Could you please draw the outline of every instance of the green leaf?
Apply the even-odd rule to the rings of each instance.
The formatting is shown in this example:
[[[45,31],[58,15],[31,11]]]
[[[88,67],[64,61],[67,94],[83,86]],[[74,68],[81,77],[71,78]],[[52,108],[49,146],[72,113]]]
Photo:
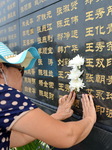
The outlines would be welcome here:
[[[21,147],[9,149],[12,150],[53,150],[53,148],[50,148],[49,145],[39,140],[36,140],[26,145]]]

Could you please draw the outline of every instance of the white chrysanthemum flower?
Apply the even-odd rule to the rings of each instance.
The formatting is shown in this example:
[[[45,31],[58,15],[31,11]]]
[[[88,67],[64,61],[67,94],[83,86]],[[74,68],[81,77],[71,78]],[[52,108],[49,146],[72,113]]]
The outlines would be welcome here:
[[[81,87],[81,90],[84,86],[85,87],[82,79],[78,78],[78,79],[71,80],[69,83],[70,85],[69,87],[71,92],[72,91],[74,90],[78,92],[79,92]]]
[[[69,83],[69,84],[70,91],[74,91],[73,90],[77,92],[79,92],[81,88],[85,87],[82,79],[80,79],[81,74],[82,76],[83,71],[80,71],[80,67],[84,64],[84,58],[80,57],[78,54],[77,56],[73,58],[73,59],[69,61],[69,65],[68,66],[73,68],[70,72],[69,76],[68,74],[68,79],[72,79],[71,80]]]
[[[83,71],[78,70],[80,69],[75,70],[77,69],[72,69],[70,72],[69,76],[68,74],[68,79],[76,79],[80,77],[82,75]]]
[[[74,68],[79,67],[80,69],[80,66],[84,64],[84,58],[78,55],[77,56],[73,58],[73,59],[69,61],[68,67],[70,67]]]

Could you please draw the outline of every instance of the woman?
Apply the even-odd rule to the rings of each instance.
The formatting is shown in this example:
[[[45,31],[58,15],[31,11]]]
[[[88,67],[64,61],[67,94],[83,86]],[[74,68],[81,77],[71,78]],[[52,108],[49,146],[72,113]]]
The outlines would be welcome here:
[[[1,139],[0,146],[0,150],[9,150],[9,143],[11,147],[18,147],[26,144],[36,139],[42,140],[46,143],[55,147],[62,148],[67,148],[79,143],[87,137],[93,127],[93,126],[96,121],[96,114],[92,98],[90,95],[84,94],[82,96],[83,118],[79,121],[64,122],[60,121],[65,119],[69,117],[73,114],[71,107],[75,99],[76,93],[72,92],[68,95],[66,95],[59,99],[59,106],[56,113],[49,115],[44,112],[34,104],[21,92],[22,88],[22,77],[25,69],[30,69],[33,65],[36,60],[40,57],[36,49],[32,47],[24,51],[18,55],[14,55],[3,43],[0,43],[0,119],[0,141]]]

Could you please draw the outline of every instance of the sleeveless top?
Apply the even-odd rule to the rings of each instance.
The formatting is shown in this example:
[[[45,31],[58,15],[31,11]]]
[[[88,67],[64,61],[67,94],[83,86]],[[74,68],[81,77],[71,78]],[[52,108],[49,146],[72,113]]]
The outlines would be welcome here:
[[[9,85],[4,84],[0,84],[0,150],[9,150],[10,140],[11,128],[17,120],[31,110],[37,108],[37,107],[38,106],[31,102],[31,100],[21,92],[20,91],[8,86]]]

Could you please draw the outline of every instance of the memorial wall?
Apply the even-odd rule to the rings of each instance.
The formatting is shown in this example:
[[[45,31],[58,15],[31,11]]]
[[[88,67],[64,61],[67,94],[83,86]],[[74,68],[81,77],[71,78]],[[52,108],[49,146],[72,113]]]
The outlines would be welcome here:
[[[9,47],[16,53],[24,50],[31,46],[36,47],[41,56],[41,59],[38,59],[33,69],[25,71],[23,87],[23,92],[38,104],[40,104],[44,106],[48,109],[56,110],[58,103],[58,99],[62,96],[69,93],[69,82],[68,75],[70,72],[71,67],[68,67],[68,62],[78,54],[84,58],[85,62],[82,68],[85,71],[81,77],[84,81],[85,87],[77,93],[77,98],[73,106],[74,113],[73,118],[80,119],[82,115],[81,98],[81,94],[84,93],[92,94],[94,97],[94,101],[96,109],[97,115],[97,120],[96,127],[99,127],[98,134],[100,135],[99,129],[103,135],[108,137],[108,139],[112,138],[112,18],[112,0],[4,0],[0,0],[0,41],[4,43]],[[78,146],[79,150],[92,150],[92,148],[85,148],[83,143],[83,148]],[[103,148],[105,144],[105,150],[112,150],[107,148],[105,142],[102,142]],[[95,149],[93,150],[101,149],[101,147]]]

